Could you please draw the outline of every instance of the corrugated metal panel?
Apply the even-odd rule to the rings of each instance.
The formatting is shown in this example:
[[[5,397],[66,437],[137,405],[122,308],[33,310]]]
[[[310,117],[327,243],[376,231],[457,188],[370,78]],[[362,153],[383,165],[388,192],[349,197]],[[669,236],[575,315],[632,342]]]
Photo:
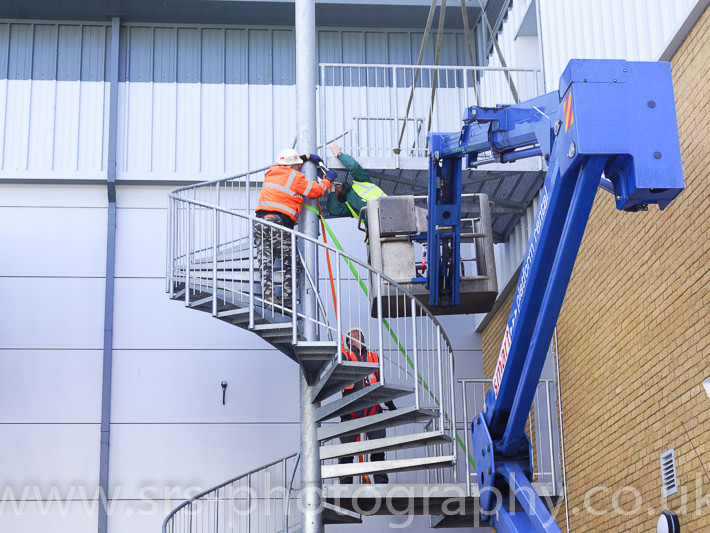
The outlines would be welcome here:
[[[571,2],[564,0],[539,0],[545,74],[545,78],[548,90],[556,90],[561,74],[570,58],[599,58],[653,61],[658,58],[664,46],[689,10],[695,5],[697,0],[625,0],[621,2],[614,0],[578,0]]]
[[[268,164],[279,150],[294,143],[295,134],[295,33],[289,28],[161,25],[135,23],[121,27],[118,158],[119,179],[207,179],[237,173]],[[106,65],[110,28],[107,24],[54,24],[13,21],[0,23],[0,103],[0,122],[0,169],[4,177],[102,178],[105,167],[107,103]],[[423,33],[403,30],[319,30],[320,60],[389,63],[416,61]],[[443,38],[441,64],[466,63],[465,50],[458,50],[464,38],[461,32],[447,31]],[[357,88],[369,83],[375,92],[392,84],[391,74],[367,68],[351,77],[347,85]],[[365,113],[388,117],[390,103],[377,99],[377,105]],[[434,115],[434,124],[459,119],[461,103],[456,97],[454,118]],[[433,62],[435,38],[430,37],[424,61]],[[441,94],[457,82],[440,79]],[[342,115],[338,109],[329,111],[328,117]],[[339,106],[350,105],[341,99]]]
[[[64,178],[101,178],[104,167],[105,61],[105,46],[108,30],[105,24],[61,24],[6,22],[0,24],[0,121],[0,169],[4,177],[30,177],[47,178],[57,174]]]
[[[536,1],[540,2],[539,10],[546,91],[556,90],[563,70],[571,58],[599,58],[653,61],[657,59],[663,48],[688,11],[696,4],[696,0],[626,0],[622,2],[607,0],[514,0],[498,36],[498,41],[508,65],[514,67],[528,67],[535,58],[523,47],[538,43],[540,38],[521,38],[516,35],[522,21],[529,9],[536,9]],[[503,287],[523,259],[537,203],[535,202],[517,224],[507,242],[497,247],[499,286]],[[496,87],[489,86],[487,93],[496,95],[500,102],[486,102],[487,105],[509,102],[510,91],[503,83]],[[500,65],[497,57],[492,51],[489,65]],[[528,97],[519,85],[522,100]]]
[[[125,179],[151,178],[196,179],[233,174],[269,164],[279,150],[293,144],[295,137],[295,46],[293,30],[273,28],[213,28],[128,25],[128,43],[125,51],[128,80],[121,87],[120,108],[123,118],[119,128],[119,176]],[[320,30],[318,47],[321,61],[362,61],[370,63],[390,63],[417,56],[422,33],[404,31]],[[456,63],[461,55],[455,48],[464,35],[449,31],[444,37],[442,63]],[[392,82],[374,69],[364,69],[347,81],[356,87],[364,85],[369,76],[374,87],[382,87]],[[385,101],[370,112],[380,114],[389,112]],[[173,79],[173,68],[178,82],[174,87],[158,83]],[[434,38],[427,46],[433,62]],[[341,114],[339,110],[331,110],[326,116],[335,117]],[[457,122],[461,109],[457,104]],[[348,106],[343,98],[340,105]]]

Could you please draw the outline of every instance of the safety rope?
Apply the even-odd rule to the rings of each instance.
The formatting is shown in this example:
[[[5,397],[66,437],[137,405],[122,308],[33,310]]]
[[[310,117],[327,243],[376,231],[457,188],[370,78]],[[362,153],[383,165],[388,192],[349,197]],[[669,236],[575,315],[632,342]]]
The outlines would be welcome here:
[[[303,204],[303,208],[307,209],[319,216],[323,229],[325,227],[324,238],[326,231],[330,237],[333,244],[337,249],[345,254],[344,249],[319,210],[308,204]],[[388,321],[382,317],[381,322],[396,344],[400,353],[404,356],[409,366],[413,369],[415,368],[414,363],[407,353],[406,348],[402,345],[394,331],[390,326]],[[357,271],[353,263],[349,260],[347,256],[343,255],[343,259],[346,263],[361,289],[368,298],[370,297],[370,292],[366,284]],[[434,395],[421,374],[416,377],[429,394],[438,407],[441,403]],[[455,421],[453,422],[455,438],[460,448],[465,451],[465,446],[456,430]],[[475,462],[469,453],[468,458],[471,465],[475,468]],[[448,416],[448,413],[443,413],[448,423],[452,423]],[[331,274],[331,284],[333,279]]]
[[[331,288],[333,301],[333,305],[336,318],[337,320],[337,312],[338,314],[337,300],[335,286],[330,257],[328,248],[326,251],[326,258]],[[325,244],[327,244],[327,239],[326,235],[324,218],[321,211],[320,205],[317,201],[318,209],[318,215],[320,220],[322,231],[323,239]]]
[[[408,117],[411,107],[416,86],[420,73],[420,69],[414,69],[413,79],[403,123],[397,144],[397,147],[393,149],[394,154],[399,154],[401,151],[401,144],[405,131]],[[437,0],[432,0],[431,3],[419,52],[419,54],[416,66],[420,66],[423,60],[424,53],[433,21],[434,15],[436,8]],[[396,86],[396,79],[392,81]]]
[[[438,29],[434,65],[439,66],[441,51],[443,36],[445,19],[446,5],[446,0],[443,0],[439,12]],[[433,75],[431,93],[431,98],[428,118],[427,131],[427,135],[431,130],[431,124],[436,92],[438,83],[438,77],[439,71],[435,68]],[[428,134],[425,146],[428,148]]]
[[[466,45],[470,66],[476,67],[473,54],[473,48],[471,38],[471,29],[469,25],[468,15],[465,0],[461,0],[460,4],[462,13],[462,22],[463,22]],[[478,107],[480,104],[477,83],[477,75],[475,69],[472,73],[472,84],[474,92],[476,104]]]
[[[486,22],[492,41],[502,67],[507,69],[507,65],[497,41],[497,37],[491,24],[487,16],[482,0],[477,0],[481,9],[482,17]],[[518,92],[509,72],[506,70],[505,73],[514,101],[516,104],[520,102]]]

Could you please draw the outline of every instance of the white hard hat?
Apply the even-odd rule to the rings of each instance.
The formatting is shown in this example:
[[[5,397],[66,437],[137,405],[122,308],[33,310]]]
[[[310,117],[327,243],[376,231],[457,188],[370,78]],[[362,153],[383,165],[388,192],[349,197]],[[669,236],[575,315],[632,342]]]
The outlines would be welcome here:
[[[359,341],[364,343],[365,341],[365,335],[363,331],[363,330],[358,327],[354,327],[349,330],[349,331],[347,335],[348,340],[354,339],[353,338],[353,334],[357,332],[358,334],[359,332]]]
[[[303,161],[295,150],[289,148],[281,151],[277,160],[276,164],[281,165],[287,165],[302,164]]]

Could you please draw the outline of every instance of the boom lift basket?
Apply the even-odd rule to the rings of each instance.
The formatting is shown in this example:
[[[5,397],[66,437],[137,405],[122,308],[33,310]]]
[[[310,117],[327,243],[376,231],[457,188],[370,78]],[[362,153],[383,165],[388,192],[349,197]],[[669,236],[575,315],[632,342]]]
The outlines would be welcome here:
[[[368,256],[371,266],[405,287],[424,305],[436,315],[483,313],[492,310],[498,291],[494,256],[491,214],[492,205],[485,194],[463,194],[462,199],[462,212],[467,214],[461,221],[461,261],[455,267],[461,269],[460,292],[460,305],[430,307],[425,249],[427,228],[427,197],[410,195],[383,197],[367,203],[367,213],[369,237],[368,246]],[[383,317],[411,316],[411,301],[400,292],[396,292],[387,281],[383,280],[381,289]],[[377,284],[370,273],[371,317],[377,317]]]

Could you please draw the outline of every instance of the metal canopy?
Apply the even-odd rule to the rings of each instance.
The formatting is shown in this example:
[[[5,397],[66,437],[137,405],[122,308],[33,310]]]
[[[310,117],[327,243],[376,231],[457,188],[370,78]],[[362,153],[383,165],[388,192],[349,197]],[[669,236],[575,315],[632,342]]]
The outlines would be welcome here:
[[[545,178],[545,171],[501,171],[463,170],[463,193],[486,193],[495,204],[492,219],[494,242],[499,243],[504,242],[512,232],[525,210],[536,196]],[[389,195],[427,195],[428,170],[386,169],[367,169],[373,181]],[[337,170],[338,180],[353,183],[345,170]],[[323,213],[326,213],[325,201],[323,201]]]
[[[89,20],[104,21],[113,16],[120,16],[123,22],[184,23],[209,24],[253,24],[294,26],[293,0],[170,0],[97,0],[35,0],[31,2],[16,0],[0,0],[0,11],[4,18],[65,20]],[[366,0],[316,0],[316,23],[320,26],[347,27],[378,27],[419,28],[424,26],[430,4],[429,0],[388,0],[384,1]],[[458,3],[447,8],[446,19],[446,29],[463,29],[460,7]],[[480,8],[471,5],[468,9],[469,21],[479,20]]]

